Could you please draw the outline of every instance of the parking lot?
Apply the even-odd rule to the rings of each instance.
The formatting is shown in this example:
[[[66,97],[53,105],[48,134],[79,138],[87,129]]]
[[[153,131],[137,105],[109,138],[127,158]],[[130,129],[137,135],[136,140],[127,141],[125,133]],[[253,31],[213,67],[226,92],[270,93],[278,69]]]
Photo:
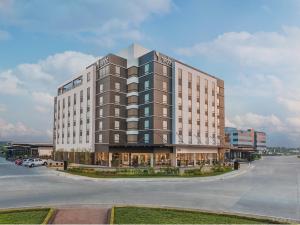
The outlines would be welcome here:
[[[160,179],[148,181],[129,179],[95,180],[58,176],[57,172],[44,167],[28,168],[17,166],[0,158],[0,208],[30,206],[92,204],[130,204],[159,205],[202,209],[263,215],[300,220],[300,160],[293,156],[287,157],[266,157],[262,160],[254,162],[254,168],[241,175],[225,179],[216,178],[209,181],[200,178],[188,179],[174,179],[174,181]]]

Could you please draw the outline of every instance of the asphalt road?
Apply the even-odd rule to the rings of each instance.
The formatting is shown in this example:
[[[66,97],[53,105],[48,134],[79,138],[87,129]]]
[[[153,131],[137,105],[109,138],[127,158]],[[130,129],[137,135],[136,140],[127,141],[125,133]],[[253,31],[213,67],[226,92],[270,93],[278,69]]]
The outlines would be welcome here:
[[[14,165],[0,158],[0,208],[54,205],[97,204],[130,204],[155,205],[190,208],[254,214],[292,219],[300,221],[300,159],[292,157],[266,157],[262,160],[253,163],[254,167],[245,173],[233,177],[221,179],[217,178],[209,181],[200,178],[186,179],[177,179],[165,181],[161,179],[146,181],[136,179],[98,180],[82,179],[58,176],[57,172],[44,168],[26,168]]]

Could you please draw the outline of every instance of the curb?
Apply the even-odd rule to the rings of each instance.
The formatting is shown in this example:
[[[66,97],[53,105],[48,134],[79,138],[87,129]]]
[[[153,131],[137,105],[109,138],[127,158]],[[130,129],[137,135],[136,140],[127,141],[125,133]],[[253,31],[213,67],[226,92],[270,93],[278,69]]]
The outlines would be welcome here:
[[[36,208],[29,207],[25,207],[23,208],[12,208],[4,209],[0,209],[0,213],[5,213],[18,212],[22,211],[23,212],[33,211],[37,211],[45,209],[50,209],[48,210],[52,209],[48,207],[34,207]]]
[[[114,224],[115,210],[115,206],[112,206],[112,207],[109,214],[109,224],[112,225]]]
[[[46,217],[42,223],[42,225],[49,224],[50,224],[50,223],[52,220],[56,212],[56,209],[52,208],[51,207]]]
[[[219,180],[229,179],[246,173],[253,169],[256,166],[252,165],[251,166],[247,166],[247,168],[242,170],[232,171],[231,172],[219,175],[211,176],[188,177],[148,177],[150,178],[145,177],[137,178],[139,177],[131,178],[133,177],[115,178],[101,178],[91,177],[80,175],[73,174],[62,171],[57,171],[57,176],[64,177],[72,179],[80,180],[103,181],[107,182],[108,181],[127,181],[148,182],[162,181],[169,182],[183,182],[181,181],[189,182],[193,182],[197,181],[204,182]]]

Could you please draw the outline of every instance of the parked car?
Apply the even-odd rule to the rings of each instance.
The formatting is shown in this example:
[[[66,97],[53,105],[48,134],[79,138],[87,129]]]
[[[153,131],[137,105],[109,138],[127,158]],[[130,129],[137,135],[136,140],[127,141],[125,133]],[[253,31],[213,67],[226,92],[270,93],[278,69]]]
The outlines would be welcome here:
[[[16,161],[15,159],[15,164],[18,165],[22,165],[23,161],[22,159],[17,159]]]
[[[32,160],[30,158],[26,158],[22,160],[22,166],[26,166],[25,165],[29,160]]]
[[[47,162],[48,161],[44,160],[38,158],[34,158],[36,159],[31,159],[27,160],[24,162],[23,163],[24,166],[29,167],[44,166],[48,165],[47,164]]]

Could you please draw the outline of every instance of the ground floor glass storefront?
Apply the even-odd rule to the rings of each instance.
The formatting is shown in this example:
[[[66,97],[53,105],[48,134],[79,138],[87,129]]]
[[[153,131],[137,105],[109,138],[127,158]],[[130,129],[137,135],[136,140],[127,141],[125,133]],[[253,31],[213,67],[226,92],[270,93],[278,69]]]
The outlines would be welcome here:
[[[54,160],[59,161],[68,161],[69,163],[84,164],[94,164],[94,153],[88,152],[78,152],[72,151],[68,152],[56,151],[54,155]]]
[[[98,152],[96,153],[95,154],[95,164],[98,165],[102,166],[123,167],[148,167],[156,165],[159,166],[171,166],[171,164],[170,153],[159,153],[155,154],[151,153],[114,153],[102,152]]]
[[[89,152],[77,152],[73,151],[69,152],[55,151],[55,160],[60,161],[66,160],[70,163],[82,164],[91,165],[96,165],[106,167],[150,167],[154,166],[159,167],[166,167],[173,166],[184,167],[204,165],[210,165],[218,163],[219,158],[218,153],[179,153],[170,153],[162,152],[150,153],[116,152],[97,152],[93,153]]]
[[[177,165],[178,166],[195,166],[205,164],[210,165],[208,164],[213,164],[217,163],[218,159],[218,154],[216,153],[177,153],[176,157]]]

